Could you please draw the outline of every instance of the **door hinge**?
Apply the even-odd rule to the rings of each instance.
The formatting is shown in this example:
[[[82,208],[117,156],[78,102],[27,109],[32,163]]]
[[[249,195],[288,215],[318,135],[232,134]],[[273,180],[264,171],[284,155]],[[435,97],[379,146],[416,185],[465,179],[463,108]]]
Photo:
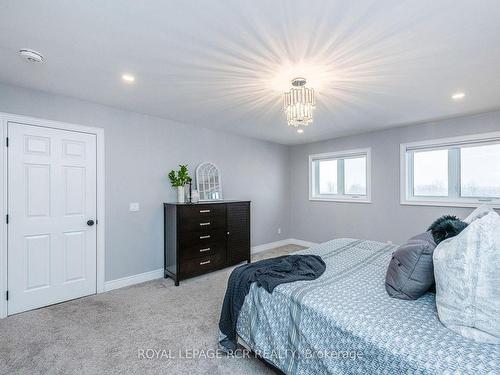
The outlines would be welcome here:
[[[9,291],[6,291],[6,299],[8,302],[9,298]]]
[[[6,218],[6,223],[9,224],[9,216],[7,213]]]
[[[9,147],[9,137],[6,137],[6,147]]]

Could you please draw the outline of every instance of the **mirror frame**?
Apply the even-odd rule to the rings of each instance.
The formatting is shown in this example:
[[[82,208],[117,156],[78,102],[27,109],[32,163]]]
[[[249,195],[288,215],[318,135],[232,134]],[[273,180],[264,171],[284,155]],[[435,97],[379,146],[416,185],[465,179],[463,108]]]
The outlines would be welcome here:
[[[210,162],[203,162],[198,165],[195,172],[196,176],[196,187],[200,196],[199,202],[200,201],[216,201],[223,200],[222,183],[222,177],[221,170],[214,163]],[[202,196],[200,186],[200,174],[201,168],[206,168],[207,166],[211,166],[211,167],[216,169],[218,177],[219,185],[219,192],[220,198],[216,199],[202,199]]]

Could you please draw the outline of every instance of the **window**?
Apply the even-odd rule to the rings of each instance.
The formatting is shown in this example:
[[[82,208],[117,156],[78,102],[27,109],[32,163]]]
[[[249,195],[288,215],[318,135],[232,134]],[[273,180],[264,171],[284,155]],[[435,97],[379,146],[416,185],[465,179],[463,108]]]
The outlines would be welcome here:
[[[482,202],[500,206],[500,132],[474,136],[443,139],[425,142],[410,143],[401,145],[401,204],[414,204],[452,206],[476,206]]]
[[[448,196],[448,150],[433,150],[431,151],[416,151],[413,155],[413,179],[414,183],[413,188],[413,192],[414,196],[419,196],[424,197],[429,196],[440,197],[444,197]]]
[[[365,203],[370,202],[370,149],[362,149],[324,154],[312,155],[309,156],[310,169],[310,200],[341,201],[363,202]]]

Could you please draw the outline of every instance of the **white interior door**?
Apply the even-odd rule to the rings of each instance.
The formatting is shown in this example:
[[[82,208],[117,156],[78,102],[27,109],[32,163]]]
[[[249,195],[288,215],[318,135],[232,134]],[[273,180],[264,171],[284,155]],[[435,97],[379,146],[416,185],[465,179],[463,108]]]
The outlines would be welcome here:
[[[96,135],[10,122],[8,126],[9,145],[8,150],[8,211],[9,215],[8,232],[8,315],[91,294],[96,293],[96,225],[89,220],[96,221]]]

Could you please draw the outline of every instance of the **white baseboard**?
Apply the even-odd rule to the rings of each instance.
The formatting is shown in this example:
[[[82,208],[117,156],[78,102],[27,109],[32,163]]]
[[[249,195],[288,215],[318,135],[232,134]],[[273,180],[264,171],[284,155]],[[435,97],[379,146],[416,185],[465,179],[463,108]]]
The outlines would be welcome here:
[[[319,244],[319,243],[302,240],[298,239],[292,239],[289,239],[291,245],[292,244],[303,246],[309,248]]]
[[[105,292],[141,283],[164,277],[163,276],[163,269],[158,269],[156,270],[121,278],[105,282],[104,287]],[[277,247],[294,244],[306,247],[310,247],[317,244],[316,243],[292,238],[273,242],[252,247],[250,252],[253,254],[272,249]]]
[[[163,276],[164,269],[159,269],[147,272],[140,274],[134,275],[113,280],[109,281],[106,281],[104,287],[104,291],[109,291],[144,282],[164,277]]]
[[[272,249],[277,247],[289,245],[298,245],[306,247],[311,247],[317,244],[317,243],[301,240],[291,238],[269,243],[264,244],[252,247],[251,249],[251,253],[253,254]]]

